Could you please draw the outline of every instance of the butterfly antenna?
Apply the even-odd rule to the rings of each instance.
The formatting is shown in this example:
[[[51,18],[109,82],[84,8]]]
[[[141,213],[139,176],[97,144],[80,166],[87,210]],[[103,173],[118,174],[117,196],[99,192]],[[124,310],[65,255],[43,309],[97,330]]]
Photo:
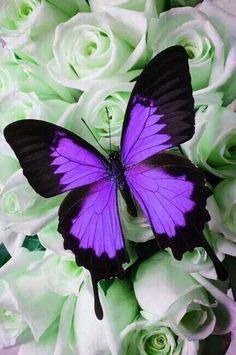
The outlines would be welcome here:
[[[107,107],[105,107],[106,112],[108,121],[109,136],[110,148],[110,154],[112,150],[111,147],[111,132],[110,121],[112,118],[112,116],[110,116],[109,111]]]
[[[93,137],[97,143],[102,149],[106,154],[109,154],[105,149],[99,142],[94,134],[88,125],[82,117],[81,119],[82,121],[85,125]]]

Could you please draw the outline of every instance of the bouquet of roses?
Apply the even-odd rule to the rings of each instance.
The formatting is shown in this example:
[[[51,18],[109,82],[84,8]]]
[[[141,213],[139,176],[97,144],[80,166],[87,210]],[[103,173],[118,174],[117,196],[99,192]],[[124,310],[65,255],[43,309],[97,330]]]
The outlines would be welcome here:
[[[236,17],[217,6],[210,0],[83,0],[1,0],[0,5],[0,277],[0,349],[18,346],[18,354],[23,355],[78,355],[108,354],[117,355],[195,355],[224,355],[229,347],[236,327],[236,279],[234,273],[236,261],[236,112]],[[129,262],[123,265],[126,272],[123,280],[116,278],[98,279],[97,291],[103,310],[103,320],[97,319],[94,309],[94,295],[89,271],[77,262],[71,250],[64,248],[62,235],[58,231],[58,210],[66,194],[55,196],[47,199],[39,195],[30,185],[15,154],[5,139],[4,129],[13,122],[25,120],[25,127],[33,120],[42,120],[70,130],[102,152],[102,149],[116,151],[120,150],[122,126],[130,95],[137,79],[152,58],[164,50],[175,45],[183,46],[187,54],[194,100],[195,120],[195,132],[192,138],[175,149],[177,156],[184,155],[205,174],[209,193],[207,208],[210,217],[203,230],[205,239],[229,273],[226,281],[220,280],[206,249],[200,246],[184,253],[181,260],[175,259],[170,248],[159,251],[151,227],[140,209],[136,218],[129,214],[124,200],[119,199],[119,209]],[[42,182],[45,186],[51,182]]]

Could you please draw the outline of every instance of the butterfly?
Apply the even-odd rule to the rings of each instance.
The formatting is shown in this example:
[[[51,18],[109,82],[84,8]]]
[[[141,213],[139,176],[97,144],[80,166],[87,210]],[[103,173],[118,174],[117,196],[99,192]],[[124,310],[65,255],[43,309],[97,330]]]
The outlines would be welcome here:
[[[83,266],[90,271],[94,291],[95,311],[98,318],[102,319],[103,313],[99,298],[97,284],[102,279],[108,280],[112,277],[124,278],[123,264],[129,262],[119,214],[118,193],[124,198],[128,212],[132,217],[137,217],[137,205],[142,210],[151,227],[160,248],[170,247],[175,258],[180,259],[185,251],[192,251],[196,247],[201,246],[205,248],[213,262],[219,277],[223,279],[227,277],[224,269],[207,242],[203,235],[204,224],[210,219],[206,206],[206,201],[209,194],[203,173],[185,157],[170,152],[171,148],[191,139],[194,133],[194,106],[187,54],[183,46],[172,46],[158,54],[149,62],[137,80],[129,100],[125,114],[121,137],[121,152],[110,152],[107,158],[86,141],[66,129],[45,121],[33,119],[16,121],[7,126],[4,131],[5,138],[14,151],[23,169],[24,174],[35,191],[46,198],[68,192],[59,209],[59,219],[58,230],[64,238],[64,248],[72,251],[79,266]]]

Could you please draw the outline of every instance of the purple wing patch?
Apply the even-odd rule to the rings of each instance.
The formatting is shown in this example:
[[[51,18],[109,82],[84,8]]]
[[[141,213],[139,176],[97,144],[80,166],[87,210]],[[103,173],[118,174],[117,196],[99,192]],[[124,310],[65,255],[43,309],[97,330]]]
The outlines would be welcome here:
[[[130,166],[134,165],[159,152],[167,149],[171,147],[170,141],[171,136],[163,133],[163,130],[167,125],[161,120],[165,115],[158,113],[157,108],[152,100],[148,101],[140,96],[134,96],[132,103],[132,107],[130,111],[130,122],[124,138],[122,152],[123,160],[126,165]]]
[[[95,299],[95,308],[98,318],[102,318],[102,312],[99,303],[96,283],[102,279],[108,279],[116,276],[123,279],[124,271],[121,264],[130,261],[126,252],[124,239],[120,221],[117,200],[117,186],[111,179],[104,179],[91,185],[79,188],[69,193],[60,207],[59,212],[59,223],[58,230],[63,236],[65,249],[70,249],[75,254],[78,265],[82,265],[90,271],[93,282]]]
[[[92,183],[101,179],[108,175],[108,171],[104,162],[92,152],[80,145],[67,134],[59,130],[55,132],[55,137],[52,143],[49,147],[51,160],[50,164],[54,169],[54,174],[59,176],[59,182],[62,192],[74,189],[74,188]]]
[[[135,198],[141,207],[147,219],[152,227],[154,233],[161,248],[171,247],[176,258],[181,258],[184,252],[192,250],[196,246],[203,246],[203,241],[202,232],[204,225],[209,219],[209,215],[205,207],[208,194],[208,190],[205,186],[204,178],[201,172],[192,164],[188,160],[176,155],[169,153],[160,153],[131,168],[127,169],[126,174],[127,181]]]
[[[95,182],[108,175],[108,170],[105,158],[88,143],[71,132],[59,126],[40,120],[23,120],[12,123],[5,128],[4,133],[6,139],[14,151],[23,169],[24,174],[35,191],[44,197],[49,197],[57,195],[80,186]]]
[[[180,46],[173,46],[157,55],[146,67],[138,79],[131,95],[126,112],[122,131],[121,148],[122,161],[127,166],[132,166],[144,160],[157,153],[189,140],[194,134],[194,103],[192,94],[191,81],[188,64],[188,58],[185,49]]]

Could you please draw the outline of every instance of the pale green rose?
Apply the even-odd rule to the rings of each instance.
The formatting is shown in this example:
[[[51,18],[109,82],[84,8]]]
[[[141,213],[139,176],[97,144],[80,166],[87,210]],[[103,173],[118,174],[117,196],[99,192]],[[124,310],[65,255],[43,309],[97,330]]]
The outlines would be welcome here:
[[[232,256],[236,257],[236,247],[235,238],[234,240],[230,240],[229,238],[224,236],[220,230],[221,229],[216,228],[214,229],[218,229],[218,232],[217,232],[213,230],[208,226],[215,227],[214,221],[215,222],[216,215],[214,214],[215,210],[213,209],[209,209],[209,213],[210,213],[212,217],[212,212],[215,216],[211,218],[211,220],[204,230],[204,234],[210,244],[213,248],[218,258],[222,261],[226,255]],[[220,218],[217,223],[223,223]],[[201,275],[205,276],[202,272]],[[211,205],[211,202],[208,204]],[[209,277],[212,278],[214,277]]]
[[[104,294],[101,290],[100,295],[104,313],[104,317],[102,321],[99,321],[96,317],[94,311],[94,304],[92,292],[88,287],[82,287],[77,303],[74,319],[74,324],[76,344],[75,353],[82,355],[92,354],[90,355],[102,354],[106,355],[117,354],[120,347],[120,334],[123,329],[137,317],[138,311],[138,306],[131,286],[129,282],[125,280],[120,281],[116,279]]]
[[[0,102],[0,152],[7,154],[13,157],[15,156],[9,145],[7,143],[3,135],[3,131],[6,126],[11,123],[18,120],[27,119],[40,119],[53,122],[55,123],[62,115],[69,105],[67,102],[60,100],[55,99],[43,101],[40,101],[38,97],[34,92],[28,93],[21,92],[15,91],[11,91],[9,94],[4,96]]]
[[[21,169],[10,176],[1,192],[0,197],[0,239],[5,245],[11,254],[15,253],[17,248],[23,241],[25,235],[33,235],[40,231],[40,230],[57,216],[59,203],[63,200],[60,196],[49,199],[46,199],[38,195],[29,184],[27,180],[24,176]]]
[[[6,49],[0,48],[0,100],[6,95],[8,95],[11,91],[19,89],[19,85],[18,81],[19,81],[25,78],[25,75],[18,66],[12,64],[14,63],[15,64],[15,59],[14,55],[12,51]]]
[[[55,218],[53,221],[48,224],[37,233],[40,242],[45,248],[50,250],[54,252],[56,254],[66,258],[71,258],[73,255],[71,251],[69,250],[65,250],[63,244],[64,240],[61,234],[57,231],[58,225],[58,218]]]
[[[213,192],[213,196],[209,200],[208,205],[208,209],[211,216],[211,220],[209,223],[210,229],[214,230],[213,231],[222,233],[226,238],[235,242],[236,240],[236,178],[228,178],[219,183],[215,188]]]
[[[172,264],[177,268],[178,268],[184,272],[188,273],[192,273],[197,272],[206,277],[212,279],[217,279],[217,275],[214,267],[212,262],[204,248],[200,247],[196,247],[193,252],[185,252],[181,260],[182,261],[179,261],[174,258],[172,260]],[[218,258],[222,260],[223,259],[222,255],[217,253]],[[204,229],[204,233],[205,235],[205,231]],[[172,255],[171,251],[170,252]]]
[[[168,322],[162,321],[156,322],[146,321],[141,319],[129,325],[122,331],[121,336],[122,342],[121,344],[120,355],[191,355],[197,355],[198,345],[198,341],[190,342],[186,339],[181,338],[176,336],[176,335],[169,326]]]
[[[196,8],[187,7],[181,8],[174,8],[161,14],[159,19],[153,19],[149,29],[148,42],[152,47],[154,54],[159,52],[166,48],[176,44],[181,45],[185,48],[188,54],[192,85],[195,95],[207,95],[220,89],[224,94],[224,101],[226,104],[230,102],[235,98],[236,82],[236,43],[235,39],[236,25],[235,17],[228,14],[213,4],[212,1],[206,0]]]
[[[166,0],[124,0],[89,0],[91,11],[96,12],[106,11],[114,15],[117,14],[121,14],[125,13],[125,11],[129,10],[141,12],[145,14],[145,15],[149,15],[153,17],[158,14],[165,10],[165,6]]]
[[[35,93],[26,93],[13,91],[1,99],[0,104],[0,140],[3,140],[2,136],[4,128],[10,123],[18,120],[27,119],[38,119],[47,120],[53,122],[57,121],[68,107],[69,105],[68,103],[61,100],[54,100],[40,101]]]
[[[19,314],[23,316],[34,337],[34,341],[20,347],[20,354],[29,355],[42,354],[46,355],[57,354],[97,354],[100,349],[105,354],[115,354],[120,345],[119,334],[129,323],[133,322],[138,313],[138,306],[130,283],[125,280],[116,280],[108,287],[99,287],[99,291],[104,313],[104,317],[102,321],[97,320],[94,310],[94,297],[88,271],[78,268],[74,261],[43,252],[30,252],[22,247],[18,252],[0,271],[0,280],[3,278],[15,301]]]
[[[175,333],[190,340],[197,340],[204,339],[211,334],[225,334],[233,329],[236,323],[235,315],[236,309],[236,303],[220,290],[226,287],[220,282],[213,285],[198,273],[190,274],[180,268],[176,268],[176,264],[168,253],[164,252],[159,252],[141,264],[137,272],[134,284],[135,295],[142,309],[141,313],[145,319],[152,321],[158,321],[164,318],[166,319]],[[224,322],[223,315],[227,315],[227,322]]]
[[[202,106],[197,110],[195,118],[195,133],[192,139],[181,145],[184,152],[193,163],[217,176],[223,178],[236,176],[236,158],[235,154],[236,140],[236,113],[227,108],[221,107],[214,105]]]
[[[28,341],[32,340],[32,336],[28,326],[22,314],[18,312],[16,303],[14,298],[9,290],[6,282],[1,279],[0,282],[0,349],[6,348],[22,344]]]
[[[80,288],[85,279],[88,278],[89,274],[87,270],[82,267],[77,266],[75,262],[73,254],[67,257],[56,256],[52,253],[48,254],[50,257],[42,264],[41,271],[45,281],[49,289],[57,294],[64,296],[74,295],[78,296]],[[55,274],[55,269],[57,271]]]
[[[13,91],[22,91],[28,93],[36,93],[40,100],[63,100],[71,103],[76,101],[79,96],[78,91],[67,89],[55,82],[49,75],[46,69],[40,66],[35,63],[16,59],[14,52],[5,48],[0,48],[0,100],[6,95],[10,94]]]
[[[34,61],[41,64],[46,64],[52,56],[52,43],[56,26],[60,23],[68,19],[68,15],[52,5],[45,0],[20,0],[16,1],[12,0],[2,0],[0,6],[0,35],[6,43],[7,48],[16,50],[18,56]]]
[[[53,47],[54,59],[49,63],[48,68],[49,72],[55,81],[65,86],[87,91],[94,84],[100,84],[99,87],[104,86],[104,78],[109,82],[128,81],[137,76],[140,70],[135,70],[143,67],[147,58],[146,40],[147,20],[142,14],[135,15],[135,21],[130,21],[130,16],[124,16],[121,18],[115,18],[105,13],[79,13],[71,19],[57,27]]]
[[[37,263],[41,262],[45,252],[38,251],[30,252],[26,249],[23,248],[18,250],[18,253],[3,266],[0,271],[0,280],[2,280],[9,291],[14,302],[18,313],[23,316],[31,331],[35,340],[38,340],[47,330],[50,325],[57,320],[60,315],[64,301],[64,297],[54,293],[48,289],[47,285],[39,268],[37,268]]]
[[[0,151],[0,166],[4,166],[4,170],[3,168],[0,175],[0,193],[1,193],[6,183],[6,182],[10,177],[12,175],[20,168],[18,161],[12,156],[8,154],[8,150],[5,150],[5,152],[3,148]],[[1,148],[1,144],[0,146]]]

